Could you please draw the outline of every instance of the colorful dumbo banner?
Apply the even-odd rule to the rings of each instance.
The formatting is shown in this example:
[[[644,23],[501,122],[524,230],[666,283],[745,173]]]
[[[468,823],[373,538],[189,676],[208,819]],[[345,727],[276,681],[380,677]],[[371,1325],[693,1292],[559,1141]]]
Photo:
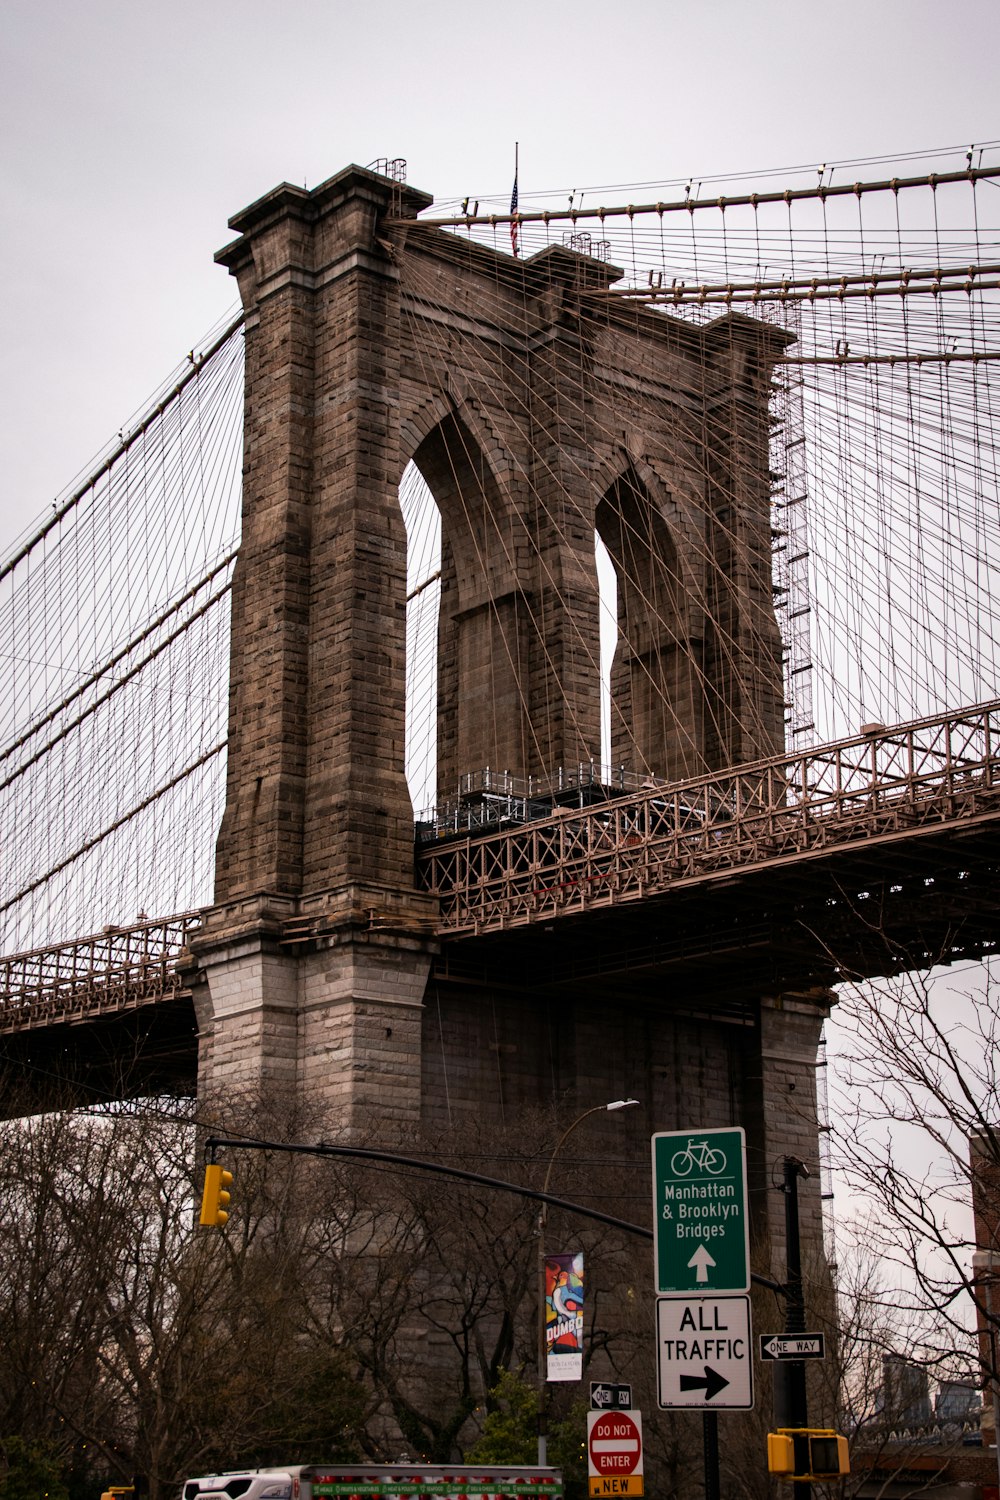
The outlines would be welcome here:
[[[584,1258],[582,1253],[550,1256],[545,1257],[545,1325],[547,1366],[546,1379],[551,1382],[581,1380],[583,1371]]]

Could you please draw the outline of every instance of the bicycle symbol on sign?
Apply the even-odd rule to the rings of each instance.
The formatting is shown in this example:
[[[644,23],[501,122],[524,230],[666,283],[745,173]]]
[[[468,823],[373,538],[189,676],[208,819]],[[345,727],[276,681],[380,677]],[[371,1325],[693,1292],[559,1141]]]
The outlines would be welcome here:
[[[707,1140],[696,1140],[690,1137],[685,1148],[675,1153],[671,1159],[671,1170],[675,1176],[688,1176],[694,1168],[707,1175],[718,1175],[725,1170],[727,1158],[724,1152],[711,1146]]]

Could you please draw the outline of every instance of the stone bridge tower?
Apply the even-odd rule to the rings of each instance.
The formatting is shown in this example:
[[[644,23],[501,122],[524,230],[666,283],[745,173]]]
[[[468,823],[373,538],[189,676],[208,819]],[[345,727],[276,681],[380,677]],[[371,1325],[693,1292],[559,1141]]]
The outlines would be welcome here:
[[[612,671],[612,758],[639,772],[672,779],[766,756],[782,746],[781,651],[771,596],[767,392],[786,335],[735,313],[701,326],[610,298],[616,268],[556,244],[524,260],[416,221],[429,196],[353,166],[311,191],[283,184],[230,220],[239,237],[217,257],[237,279],[247,317],[243,541],[234,579],[228,790],[218,845],[215,901],[197,944],[203,1075],[217,1086],[239,1081],[322,1096],[348,1126],[373,1116],[405,1124],[546,1102],[637,1095],[647,1106],[635,1132],[742,1122],[755,1132],[758,1178],[781,1151],[815,1154],[811,1093],[820,997],[762,996],[754,1006],[700,1003],[649,974],[639,988],[589,983],[574,993],[506,982],[502,958],[457,978],[437,953],[434,907],[415,881],[413,816],[404,775],[406,537],[397,492],[405,465],[415,460],[442,511],[442,586],[438,645],[438,781],[446,795],[462,773],[491,765],[527,777],[600,756],[598,532],[616,566],[620,639]]]

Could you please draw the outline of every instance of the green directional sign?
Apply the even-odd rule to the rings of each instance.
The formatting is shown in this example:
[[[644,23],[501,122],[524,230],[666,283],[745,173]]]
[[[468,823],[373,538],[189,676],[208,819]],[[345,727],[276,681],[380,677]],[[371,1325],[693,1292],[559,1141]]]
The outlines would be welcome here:
[[[745,1143],[743,1128],[658,1133],[652,1136],[656,1293],[663,1296],[713,1296],[720,1292],[747,1292],[750,1282]]]

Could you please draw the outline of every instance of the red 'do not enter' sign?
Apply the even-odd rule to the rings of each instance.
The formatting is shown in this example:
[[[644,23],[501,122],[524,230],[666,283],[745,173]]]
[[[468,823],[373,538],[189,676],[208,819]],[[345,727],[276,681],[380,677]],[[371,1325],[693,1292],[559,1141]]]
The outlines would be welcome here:
[[[642,1454],[641,1433],[637,1424],[627,1412],[607,1412],[600,1415],[593,1425],[589,1436],[589,1447],[592,1472],[599,1475],[630,1475],[642,1469]]]

